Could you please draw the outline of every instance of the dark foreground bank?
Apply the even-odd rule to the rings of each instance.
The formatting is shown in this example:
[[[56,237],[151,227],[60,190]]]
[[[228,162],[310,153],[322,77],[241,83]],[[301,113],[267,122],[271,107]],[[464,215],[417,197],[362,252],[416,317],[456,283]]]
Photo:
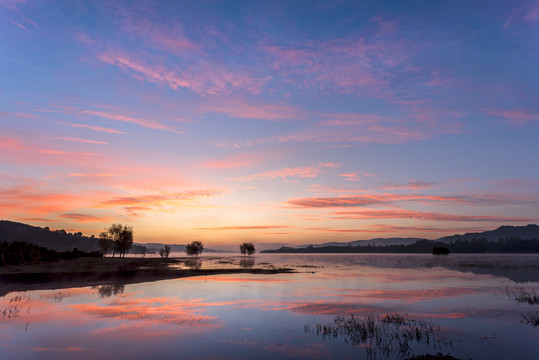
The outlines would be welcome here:
[[[75,259],[61,260],[57,262],[14,266],[0,267],[0,297],[10,292],[20,291],[59,289],[73,287],[80,287],[113,284],[130,284],[194,276],[247,273],[252,274],[266,274],[289,273],[294,271],[288,268],[233,268],[229,267],[205,269],[193,267],[185,270],[181,265],[195,259],[131,258],[81,258]]]

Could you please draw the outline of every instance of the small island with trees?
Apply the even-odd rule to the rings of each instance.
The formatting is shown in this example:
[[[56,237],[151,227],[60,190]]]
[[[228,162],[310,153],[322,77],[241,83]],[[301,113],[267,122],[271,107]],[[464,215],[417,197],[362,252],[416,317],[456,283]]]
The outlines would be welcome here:
[[[262,274],[271,274],[293,272],[286,268],[259,268],[237,264],[237,268],[229,266],[220,268],[213,267],[205,269],[201,267],[202,261],[198,259],[205,249],[201,241],[193,241],[184,247],[187,257],[170,257],[172,246],[167,245],[155,252],[153,256],[145,256],[150,250],[144,246],[134,244],[134,231],[132,227],[120,224],[113,224],[105,228],[97,237],[85,237],[82,233],[70,234],[63,230],[53,230],[7,221],[0,221],[0,295],[13,291],[19,291],[114,284],[127,284],[192,276],[243,273]],[[254,254],[254,245],[250,243],[243,243],[245,254]],[[188,267],[177,266],[183,263]]]

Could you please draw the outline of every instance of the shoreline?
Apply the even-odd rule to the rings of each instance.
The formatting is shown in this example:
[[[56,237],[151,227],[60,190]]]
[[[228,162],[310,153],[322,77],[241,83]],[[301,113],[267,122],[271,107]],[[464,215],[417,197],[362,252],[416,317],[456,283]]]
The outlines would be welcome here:
[[[267,275],[285,273],[293,273],[294,269],[284,268],[236,268],[184,269],[174,268],[170,266],[178,266],[187,261],[196,262],[198,258],[80,258],[69,260],[61,260],[57,262],[3,267],[0,268],[0,296],[5,296],[11,292],[39,290],[51,290],[80,287],[119,284],[123,285],[196,276],[231,274],[256,274]]]

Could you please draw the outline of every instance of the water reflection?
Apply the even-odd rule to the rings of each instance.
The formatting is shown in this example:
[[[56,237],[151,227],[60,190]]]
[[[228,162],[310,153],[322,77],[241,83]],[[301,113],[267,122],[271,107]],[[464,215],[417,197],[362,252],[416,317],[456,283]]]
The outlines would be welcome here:
[[[123,293],[125,289],[125,285],[121,283],[113,283],[115,284],[96,286],[98,287],[92,287],[97,290],[97,294],[98,293],[100,298],[105,298],[119,295]]]
[[[255,264],[255,259],[253,258],[242,258],[241,260],[240,258],[239,264],[240,268],[246,269],[253,268],[253,267]]]
[[[201,260],[197,258],[192,258],[184,260],[184,265],[190,269],[193,270],[197,270],[201,268],[202,264],[202,260]]]
[[[530,306],[535,306],[539,305],[539,297],[536,293],[534,289],[529,290],[521,287],[517,287],[512,289],[507,288],[506,292],[508,297],[520,304],[526,304]],[[524,322],[535,327],[539,326],[539,309],[534,312],[527,312],[521,315],[523,322]]]
[[[370,314],[362,316],[353,314],[349,317],[337,316],[332,323],[315,325],[315,333],[323,338],[332,338],[343,337],[347,344],[364,348],[368,359],[373,359],[389,357],[393,353],[398,353],[399,357],[409,356],[412,352],[414,343],[431,345],[435,350],[452,347],[452,342],[441,335],[440,327],[427,321],[413,318],[407,315],[397,314],[376,315]],[[307,325],[304,331],[309,332],[314,331]]]
[[[181,259],[181,266],[196,268],[252,266],[294,266],[298,273],[265,275],[243,274],[202,276],[136,284],[110,283],[92,287],[15,292],[0,298],[0,349],[2,359],[59,359],[75,356],[82,358],[120,357],[134,359],[163,358],[284,359],[340,359],[365,358],[365,351],[376,350],[376,359],[401,359],[400,349],[409,351],[405,357],[439,350],[434,343],[461,359],[482,359],[533,358],[539,351],[537,328],[521,323],[522,314],[534,315],[533,309],[539,283],[531,281],[536,276],[534,266],[528,269],[529,276],[525,288],[505,275],[481,274],[465,270],[472,261],[472,257],[447,257],[442,264],[430,266],[434,260],[427,256],[336,256],[258,256],[250,258],[213,256],[196,259]],[[350,314],[356,314],[356,329],[370,322],[379,335],[357,342],[362,336],[346,330],[346,323],[353,324]],[[499,269],[525,269],[516,256],[501,259]],[[323,340],[315,324],[330,325],[339,335]],[[497,266],[485,264],[501,258],[487,257],[478,263],[480,268],[491,269]],[[391,332],[407,327],[421,334],[399,333],[400,338]],[[390,321],[382,320],[385,314],[399,314],[404,320],[396,316]],[[433,323],[439,324],[441,332],[428,332]],[[444,338],[452,339],[454,348],[444,346]],[[394,336],[390,346],[383,340],[384,336]],[[304,331],[304,324],[312,325],[312,331]],[[341,323],[333,322],[340,315]]]

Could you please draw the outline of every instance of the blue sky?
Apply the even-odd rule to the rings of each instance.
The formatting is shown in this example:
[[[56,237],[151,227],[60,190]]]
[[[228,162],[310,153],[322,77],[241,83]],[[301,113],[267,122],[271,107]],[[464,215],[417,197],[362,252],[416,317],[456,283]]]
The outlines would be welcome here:
[[[1,218],[95,234],[113,221],[134,226],[136,241],[183,243],[193,240],[224,246],[247,240],[262,244],[289,244],[404,236],[435,238],[452,233],[489,229],[505,224],[517,225],[537,222],[539,217],[539,125],[539,1],[411,1],[255,2],[0,1],[0,206]]]

